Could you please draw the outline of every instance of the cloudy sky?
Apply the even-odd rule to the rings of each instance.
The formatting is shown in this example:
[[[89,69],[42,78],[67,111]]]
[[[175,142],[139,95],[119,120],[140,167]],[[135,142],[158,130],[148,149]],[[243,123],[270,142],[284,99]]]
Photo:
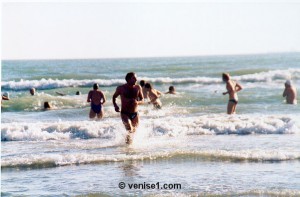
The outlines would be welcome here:
[[[187,1],[157,1],[153,2],[147,1],[138,2],[134,1],[92,2],[88,3],[80,2],[38,2],[2,2],[2,22],[1,39],[2,59],[43,59],[98,58],[136,57],[177,56],[235,54],[267,53],[274,52],[300,52],[300,1],[265,1],[261,2],[241,1]]]

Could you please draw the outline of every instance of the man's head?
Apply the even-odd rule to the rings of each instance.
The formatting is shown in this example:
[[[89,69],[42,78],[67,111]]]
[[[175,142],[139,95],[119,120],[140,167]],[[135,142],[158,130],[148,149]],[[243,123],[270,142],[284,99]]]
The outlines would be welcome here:
[[[146,89],[152,89],[152,85],[150,83],[146,83],[145,86]]]
[[[96,82],[93,86],[93,89],[96,90],[100,87],[99,86]]]
[[[140,82],[140,86],[143,87],[144,87],[145,83],[145,80],[141,80]]]
[[[33,95],[35,95],[35,90],[36,92],[35,88],[31,88],[30,90],[30,94]]]
[[[45,101],[47,102],[44,102],[44,109],[50,109],[51,108],[51,104],[50,106],[49,102]]]
[[[9,99],[9,94],[10,93],[7,92],[3,93],[3,96]]]
[[[174,86],[170,86],[169,88],[169,92],[175,92],[175,90]]]
[[[125,79],[129,85],[135,85],[135,84],[137,80],[136,75],[134,72],[129,72],[131,73],[127,73],[127,74],[125,78]]]
[[[222,75],[222,79],[225,83],[226,82],[230,79],[230,75],[227,73],[223,73]]]
[[[292,84],[290,80],[288,80],[285,82],[285,86],[290,87],[292,86]]]

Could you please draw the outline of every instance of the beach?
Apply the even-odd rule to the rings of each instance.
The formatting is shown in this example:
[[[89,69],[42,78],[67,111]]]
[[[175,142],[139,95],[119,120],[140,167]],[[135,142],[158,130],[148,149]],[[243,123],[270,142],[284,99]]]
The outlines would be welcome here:
[[[300,146],[300,105],[288,105],[282,96],[285,81],[289,79],[300,90],[300,53],[274,53],[270,54],[175,57],[95,59],[25,60],[2,60],[2,93],[9,92],[10,101],[2,101],[1,112],[1,196],[142,196],[205,196],[209,195],[250,196],[300,196]],[[167,92],[170,85],[176,87],[177,95],[163,94],[160,99],[162,103],[162,109],[156,110],[149,104],[139,106],[140,123],[131,145],[125,145],[126,132],[119,113],[115,112],[112,103],[112,96],[118,86],[125,83],[125,75],[129,72],[136,72],[138,81],[144,80],[150,83],[161,92]],[[98,121],[88,119],[90,104],[85,100],[94,83],[98,83],[107,100],[104,106],[104,118]],[[237,114],[231,115],[226,114],[228,95],[222,95],[226,90],[222,78],[222,72],[227,72],[244,87],[238,94]],[[52,110],[43,110],[43,104],[46,100],[53,106]],[[32,87],[36,88],[36,95],[31,96],[28,90]],[[125,188],[120,188],[120,183],[124,184]],[[78,90],[82,95],[75,95]],[[66,94],[62,96],[55,92]]]

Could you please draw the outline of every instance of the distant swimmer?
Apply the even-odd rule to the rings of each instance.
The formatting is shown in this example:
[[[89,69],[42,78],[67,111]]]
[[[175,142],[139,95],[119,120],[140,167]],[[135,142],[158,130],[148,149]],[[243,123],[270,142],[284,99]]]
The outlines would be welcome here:
[[[293,86],[291,81],[289,80],[287,80],[284,85],[285,85],[285,88],[283,93],[283,97],[286,97],[286,103],[289,104],[297,104],[297,91],[295,87]]]
[[[29,91],[32,96],[35,95],[36,91],[36,89],[34,88],[30,88],[30,90]]]
[[[65,96],[66,94],[59,92],[57,92],[55,93],[61,96]]]
[[[159,98],[161,94],[161,92],[153,88],[151,84],[150,83],[146,83],[145,86],[146,90],[147,90],[150,101],[148,103],[150,104],[151,102],[156,109],[161,109],[162,105],[162,104]]]
[[[127,83],[117,87],[112,99],[113,104],[116,112],[121,112],[121,117],[122,120],[125,127],[128,132],[127,136],[126,137],[126,143],[128,144],[132,143],[132,139],[131,134],[133,134],[138,126],[139,122],[138,105],[140,105],[144,103],[143,99],[144,100],[141,86],[140,85],[136,85],[137,79],[136,75],[134,72],[127,73],[125,78],[126,82]],[[116,102],[116,99],[119,95],[121,99],[121,111],[119,107]]]
[[[170,86],[169,89],[169,91],[164,94],[176,94],[175,87],[174,86]]]
[[[141,80],[140,83],[140,85],[142,89],[144,100],[147,100],[148,98],[148,93],[145,87],[145,82],[146,84],[145,80]]]
[[[102,91],[98,90],[99,88],[99,86],[96,82],[93,86],[93,90],[92,90],[88,93],[87,102],[91,102],[91,107],[90,111],[89,116],[91,119],[96,117],[97,114],[97,118],[100,119],[103,117],[103,105],[106,101],[105,95],[104,95]]]
[[[57,94],[61,96],[66,96],[67,94],[60,92],[54,92]],[[77,95],[81,95],[81,93],[82,92],[78,91],[74,94]]]
[[[227,112],[228,114],[232,114],[236,113],[236,107],[238,103],[238,99],[237,92],[240,92],[238,91],[242,90],[242,86],[235,81],[231,79],[230,75],[227,73],[223,73],[222,76],[223,81],[227,84],[226,85],[227,92],[224,92],[223,95],[229,94],[229,99],[227,108]]]
[[[44,102],[44,110],[48,110],[52,108],[49,102],[45,101],[47,102]]]
[[[9,95],[8,91],[7,93],[6,91],[2,96],[2,100],[10,100]]]
[[[2,101],[5,100],[10,100],[9,95],[8,93],[4,93],[2,96],[1,103],[1,108],[2,106]]]

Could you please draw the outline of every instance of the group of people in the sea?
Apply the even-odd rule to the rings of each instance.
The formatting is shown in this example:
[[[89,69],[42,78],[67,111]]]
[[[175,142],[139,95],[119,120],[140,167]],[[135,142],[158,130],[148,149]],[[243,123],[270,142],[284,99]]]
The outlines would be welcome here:
[[[137,77],[134,72],[130,72],[125,76],[126,83],[118,87],[113,95],[112,100],[116,112],[120,113],[122,121],[125,127],[128,132],[126,139],[126,143],[130,144],[132,140],[132,135],[135,131],[139,123],[138,105],[141,105],[148,101],[149,104],[153,104],[154,108],[159,109],[162,107],[161,100],[160,102],[159,98],[162,94],[161,92],[153,88],[153,86],[149,83],[147,83],[143,80],[140,81],[140,85],[137,85]],[[227,73],[223,73],[222,76],[223,81],[226,83],[226,87],[227,91],[222,93],[224,95],[229,94],[229,99],[227,107],[227,114],[234,114],[236,111],[236,107],[238,103],[238,97],[237,93],[243,89],[241,85],[236,81],[231,79],[231,76]],[[103,116],[103,111],[102,106],[107,101],[102,91],[99,90],[98,84],[94,84],[93,90],[89,91],[87,102],[91,102],[90,119],[95,117],[102,118]],[[285,89],[283,93],[283,97],[286,97],[287,104],[297,104],[297,92],[295,87],[293,87],[290,80],[285,81]],[[174,86],[169,86],[169,91],[165,94],[176,94]],[[120,96],[121,100],[121,110],[116,101],[115,100]]]
[[[162,104],[159,98],[162,94],[162,93],[154,88],[153,85],[143,80],[140,80],[140,85],[137,84],[137,75],[133,72],[128,72],[125,78],[126,83],[117,87],[115,93],[113,94],[112,101],[116,112],[120,113],[122,121],[125,127],[128,132],[126,139],[126,143],[131,143],[131,134],[134,133],[139,123],[138,105],[141,105],[145,103],[152,104],[155,109],[161,109]],[[103,119],[103,106],[106,101],[106,98],[103,92],[99,88],[99,86],[96,82],[93,86],[93,90],[89,91],[87,98],[87,102],[91,102],[91,108],[88,116],[92,119],[96,117],[99,119]],[[237,92],[241,91],[243,88],[239,83],[232,79],[228,73],[223,73],[222,76],[223,82],[227,83],[226,84],[226,92],[223,92],[223,95],[229,94],[229,98],[227,106],[227,114],[236,114],[236,107],[238,103],[238,97]],[[288,80],[284,83],[285,87],[283,95],[286,99],[286,104],[297,104],[297,90],[292,84],[291,80]],[[169,91],[164,94],[176,94],[174,86],[170,86]],[[44,104],[44,109],[47,110],[52,108],[47,100]],[[9,96],[7,92],[2,95],[2,100],[9,100]],[[36,90],[34,87],[29,90],[31,95],[36,95]],[[120,96],[121,102],[121,110],[116,101],[116,99]],[[78,90],[75,95],[79,95],[81,94]],[[56,93],[62,96],[66,94]]]
[[[153,104],[154,108],[161,110],[162,104],[159,98],[162,94],[162,93],[154,88],[151,84],[146,82],[143,80],[140,81],[140,85],[136,84],[137,80],[136,73],[130,72],[125,76],[126,83],[122,85],[117,87],[113,95],[112,100],[114,107],[116,112],[120,113],[122,121],[125,127],[128,132],[126,139],[126,143],[130,144],[132,139],[131,134],[134,133],[139,123],[138,105],[141,105],[147,102],[149,104]],[[94,118],[97,116],[100,120],[103,116],[103,105],[106,101],[106,98],[104,94],[99,88],[99,84],[94,84],[93,89],[88,93],[87,102],[91,102],[91,107],[89,115],[90,118]],[[169,91],[165,94],[176,94],[174,86],[169,86]],[[116,101],[119,96],[121,100],[121,110]]]
[[[48,101],[45,101],[44,104],[44,108],[42,109],[47,110],[52,108],[52,107]],[[32,96],[34,96],[36,93],[36,89],[34,88],[30,88],[30,90],[29,91]]]

